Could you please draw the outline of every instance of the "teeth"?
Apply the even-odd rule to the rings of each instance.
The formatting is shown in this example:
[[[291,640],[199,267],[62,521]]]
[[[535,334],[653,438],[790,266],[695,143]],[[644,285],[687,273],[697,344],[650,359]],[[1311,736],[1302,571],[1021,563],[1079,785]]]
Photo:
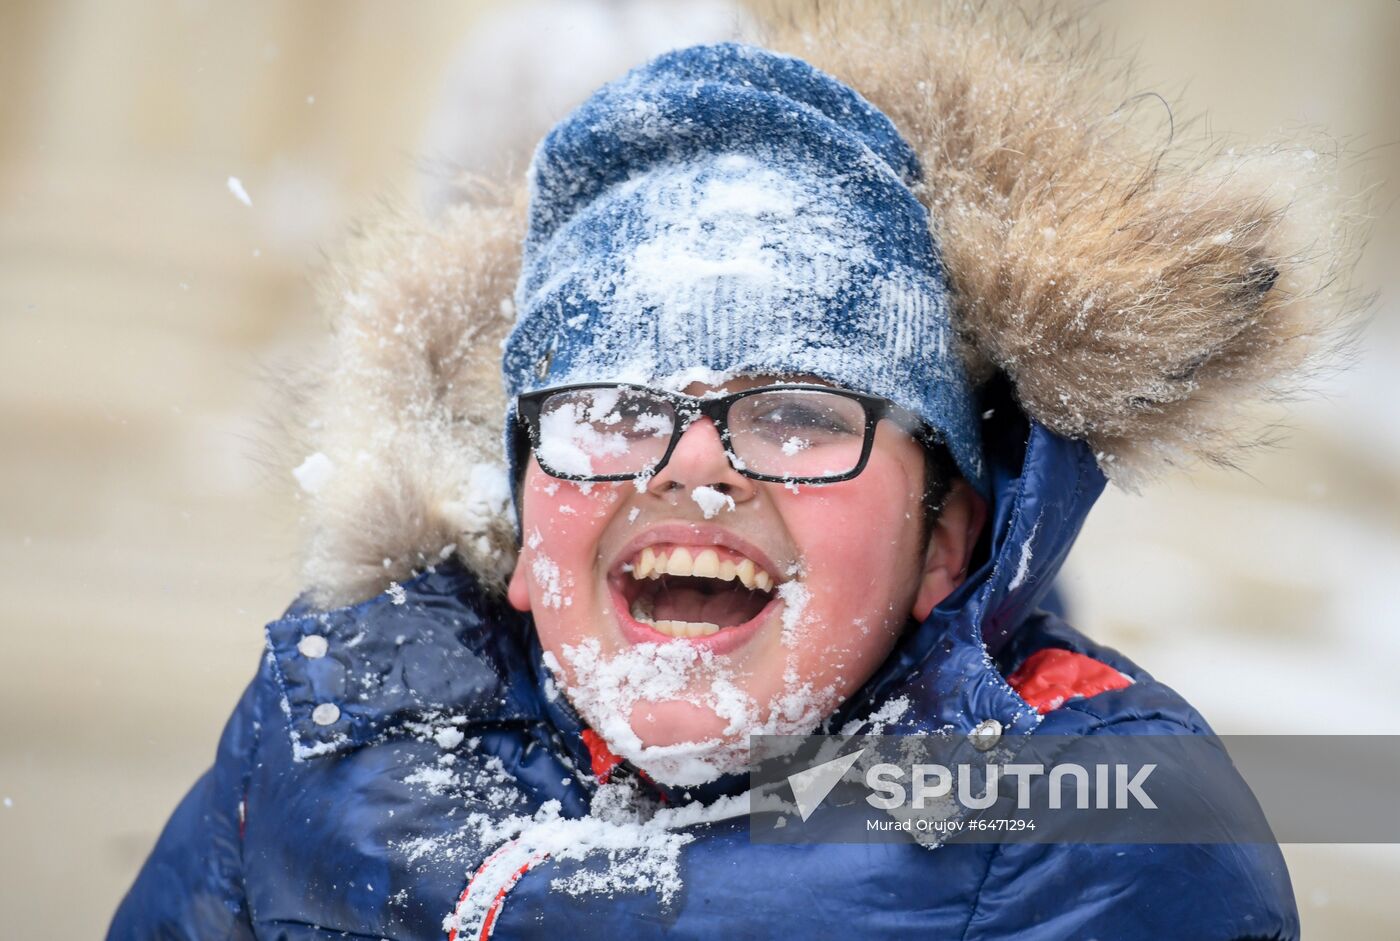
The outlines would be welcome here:
[[[702,550],[695,558],[692,574],[697,577],[718,578],[720,569],[718,555],[713,549]]]
[[[683,547],[677,547],[670,555],[666,571],[671,575],[682,576],[689,576],[693,574],[693,558],[687,549]]]
[[[677,638],[710,636],[720,630],[718,625],[708,622],[691,622],[665,619],[653,621],[651,605],[639,597],[631,606],[631,613],[635,619],[652,627],[660,633]]]
[[[660,633],[679,638],[708,636],[717,633],[719,629],[718,625],[707,622],[691,622],[672,620],[661,620],[654,622],[651,626]]]
[[[775,582],[770,574],[759,567],[750,559],[743,559],[737,563],[729,559],[721,559],[717,551],[709,548],[700,549],[693,555],[687,547],[677,546],[668,551],[645,547],[633,562],[623,567],[635,580],[650,579],[654,580],[666,575],[699,577],[730,581],[738,579],[746,588],[770,591]]]

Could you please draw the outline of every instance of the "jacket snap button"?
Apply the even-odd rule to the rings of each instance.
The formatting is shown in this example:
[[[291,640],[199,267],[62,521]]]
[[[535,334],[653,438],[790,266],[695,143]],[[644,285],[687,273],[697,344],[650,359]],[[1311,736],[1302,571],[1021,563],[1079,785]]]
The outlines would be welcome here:
[[[969,740],[975,749],[984,752],[996,746],[1002,736],[1003,728],[1001,723],[995,719],[986,719],[979,723],[968,735]]]
[[[340,709],[334,703],[321,703],[315,707],[312,713],[312,719],[317,725],[326,726],[335,723],[340,717]]]
[[[301,638],[297,646],[298,651],[305,657],[313,659],[324,657],[328,650],[328,641],[323,635],[311,634]]]

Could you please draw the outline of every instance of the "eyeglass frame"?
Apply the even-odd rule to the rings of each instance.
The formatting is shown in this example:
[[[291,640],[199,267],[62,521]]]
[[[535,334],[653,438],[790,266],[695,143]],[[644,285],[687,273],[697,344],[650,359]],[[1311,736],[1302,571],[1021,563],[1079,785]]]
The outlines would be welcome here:
[[[741,475],[758,481],[813,486],[843,482],[857,477],[865,469],[872,451],[879,420],[888,418],[926,448],[938,443],[937,433],[918,416],[889,399],[829,385],[786,383],[758,386],[719,396],[697,396],[626,382],[588,382],[551,387],[518,395],[516,409],[517,433],[522,431],[542,470],[552,478],[577,482],[608,482],[634,480],[655,475],[667,465],[682,435],[699,419],[708,418],[714,423],[730,467]],[[816,477],[762,474],[740,466],[744,462],[733,450],[728,425],[728,413],[733,403],[752,395],[772,391],[804,391],[834,394],[853,400],[862,406],[865,422],[861,454],[854,468],[840,475]],[[589,475],[557,473],[537,458],[541,439],[540,418],[544,402],[553,395],[587,389],[623,389],[647,393],[671,404],[677,417],[667,448],[655,465],[646,470],[623,474]]]

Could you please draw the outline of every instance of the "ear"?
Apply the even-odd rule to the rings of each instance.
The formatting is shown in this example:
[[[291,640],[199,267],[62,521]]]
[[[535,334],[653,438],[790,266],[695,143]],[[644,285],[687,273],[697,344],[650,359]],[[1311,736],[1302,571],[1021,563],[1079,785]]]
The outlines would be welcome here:
[[[508,587],[507,597],[510,604],[514,609],[520,612],[529,612],[531,608],[529,593],[529,587],[526,574],[526,556],[529,550],[522,546],[517,559]]]
[[[919,622],[925,620],[935,607],[965,580],[969,564],[987,515],[987,506],[982,497],[964,480],[958,479],[954,483],[934,525],[926,552],[922,576],[912,613]]]

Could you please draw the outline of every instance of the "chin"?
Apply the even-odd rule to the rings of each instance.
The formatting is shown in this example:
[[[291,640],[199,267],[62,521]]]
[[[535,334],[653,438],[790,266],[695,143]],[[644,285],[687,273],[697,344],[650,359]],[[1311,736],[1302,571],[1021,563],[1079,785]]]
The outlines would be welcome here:
[[[710,709],[683,700],[670,700],[658,702],[638,702],[630,713],[630,730],[635,737],[620,753],[658,783],[682,787],[702,785],[727,774],[742,773],[747,769],[749,756],[747,738],[743,735],[724,735],[727,723]]]
[[[644,748],[663,747],[691,744],[711,743],[723,738],[727,723],[711,709],[687,701],[671,700],[662,702],[641,701],[634,705],[630,717],[630,726]]]

